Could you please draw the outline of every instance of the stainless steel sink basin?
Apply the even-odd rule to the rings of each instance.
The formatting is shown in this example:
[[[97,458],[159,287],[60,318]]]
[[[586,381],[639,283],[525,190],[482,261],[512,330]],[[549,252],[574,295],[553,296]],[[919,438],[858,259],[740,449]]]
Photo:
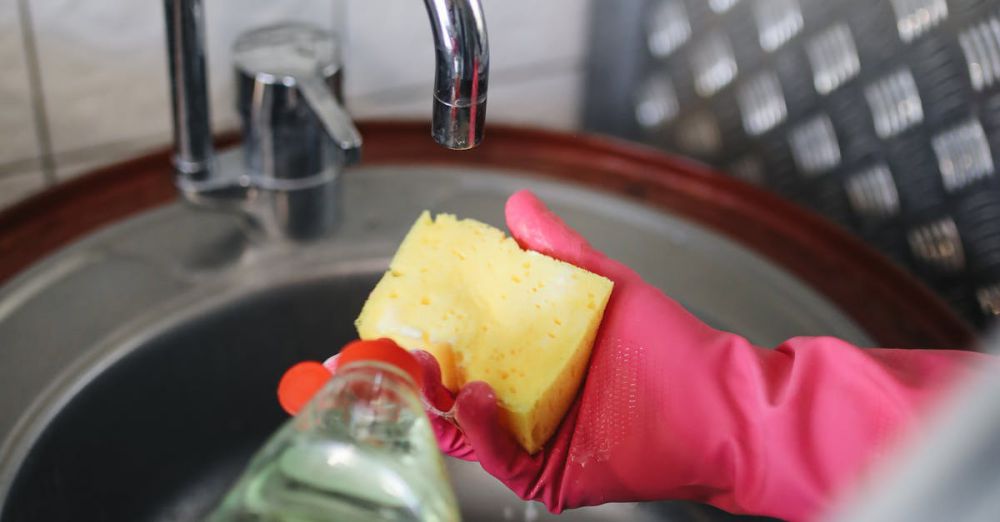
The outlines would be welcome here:
[[[280,372],[297,360],[326,358],[355,335],[352,322],[405,231],[422,208],[452,212],[502,226],[503,201],[518,188],[532,188],[597,245],[627,263],[716,326],[739,332],[767,346],[799,334],[832,334],[862,345],[871,343],[867,336],[835,306],[775,265],[715,233],[679,218],[616,197],[559,183],[538,181],[513,171],[394,167],[357,169],[346,176],[343,189],[343,224],[328,240],[308,245],[251,243],[234,217],[174,205],[158,209],[101,231],[47,259],[0,289],[0,520],[193,520],[213,505],[252,452],[284,418],[273,395]],[[545,509],[518,500],[475,464],[448,462],[466,520],[547,520]],[[727,520],[728,516],[683,502],[645,505],[611,505],[567,512],[559,517],[568,520]]]

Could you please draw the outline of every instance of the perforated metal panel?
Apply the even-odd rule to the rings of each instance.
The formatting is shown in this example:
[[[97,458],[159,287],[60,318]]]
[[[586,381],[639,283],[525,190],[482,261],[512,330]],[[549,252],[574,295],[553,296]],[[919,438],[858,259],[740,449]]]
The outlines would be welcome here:
[[[1000,312],[1000,183],[995,172],[1000,155],[1000,0],[594,0],[584,124],[590,130],[633,139],[696,158],[809,207],[864,238],[929,283],[963,315],[982,327]]]

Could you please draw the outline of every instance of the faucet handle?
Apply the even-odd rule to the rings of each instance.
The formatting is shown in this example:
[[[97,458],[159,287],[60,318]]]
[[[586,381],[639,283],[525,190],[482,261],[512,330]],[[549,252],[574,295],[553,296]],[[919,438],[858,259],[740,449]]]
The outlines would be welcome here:
[[[336,147],[343,155],[345,164],[353,164],[359,162],[361,157],[362,137],[349,115],[345,110],[341,102],[330,89],[328,83],[317,77],[297,78],[299,89],[308,106],[322,125],[327,135],[333,142]]]
[[[245,160],[249,175],[256,185],[290,189],[305,186],[334,178],[342,166],[359,161],[362,138],[343,106],[340,94],[342,71],[337,38],[330,33],[309,25],[297,23],[283,23],[250,31],[240,36],[234,46],[234,58],[237,78],[237,106],[243,122]]]

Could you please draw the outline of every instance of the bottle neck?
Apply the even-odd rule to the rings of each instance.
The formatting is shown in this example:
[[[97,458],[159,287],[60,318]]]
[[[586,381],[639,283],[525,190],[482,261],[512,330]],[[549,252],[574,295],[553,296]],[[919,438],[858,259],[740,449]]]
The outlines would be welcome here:
[[[332,380],[341,377],[363,375],[370,377],[376,376],[380,379],[393,382],[395,385],[410,387],[415,393],[417,390],[417,386],[413,379],[404,371],[398,367],[392,364],[375,360],[365,360],[350,363],[342,367],[338,367],[335,372]]]
[[[337,369],[334,375],[299,415],[299,429],[322,432],[341,431],[346,430],[355,441],[382,444],[386,441],[404,437],[411,423],[425,415],[416,384],[410,376],[393,365],[376,361],[358,361]]]

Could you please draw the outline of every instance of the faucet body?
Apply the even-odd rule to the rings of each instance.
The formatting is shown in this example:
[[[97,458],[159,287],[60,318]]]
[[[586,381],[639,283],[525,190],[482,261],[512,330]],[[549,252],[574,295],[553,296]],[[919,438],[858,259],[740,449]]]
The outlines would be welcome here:
[[[177,187],[186,200],[206,207],[239,209],[257,229],[269,235],[305,240],[329,232],[336,222],[338,179],[343,168],[360,160],[362,139],[343,106],[340,87],[341,67],[333,35],[303,24],[279,24],[241,34],[234,47],[238,110],[243,123],[243,164],[223,160],[213,151],[205,51],[203,0],[164,0],[174,133],[174,163]],[[480,0],[425,0],[435,42],[435,76],[432,106],[432,138],[443,146],[458,150],[476,147],[482,138],[487,95],[489,56],[486,28]]]

